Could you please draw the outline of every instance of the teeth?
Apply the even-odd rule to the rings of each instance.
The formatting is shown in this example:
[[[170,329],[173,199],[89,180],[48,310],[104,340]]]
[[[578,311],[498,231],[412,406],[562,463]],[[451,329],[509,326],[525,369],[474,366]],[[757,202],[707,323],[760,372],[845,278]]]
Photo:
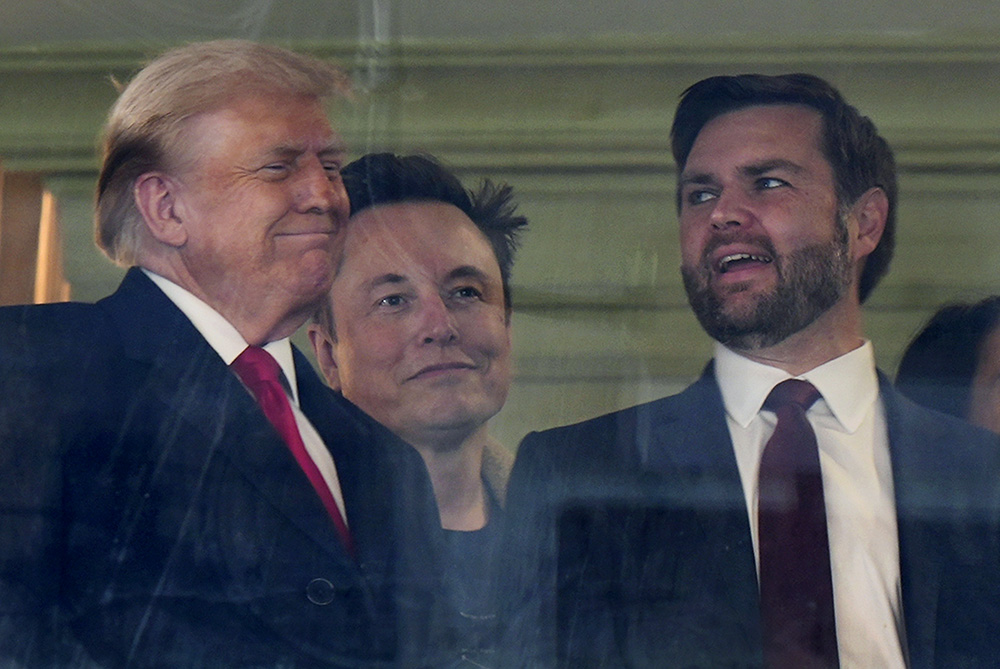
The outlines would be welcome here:
[[[764,263],[769,263],[773,261],[770,257],[744,253],[736,253],[724,256],[719,263],[720,270],[724,273],[727,271],[728,265],[735,261],[748,260]]]

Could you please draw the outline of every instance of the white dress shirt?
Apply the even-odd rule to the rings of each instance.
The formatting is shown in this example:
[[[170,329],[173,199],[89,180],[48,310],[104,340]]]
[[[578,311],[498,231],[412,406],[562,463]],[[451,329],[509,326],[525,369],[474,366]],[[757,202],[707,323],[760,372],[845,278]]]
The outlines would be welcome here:
[[[905,667],[905,640],[901,607],[898,538],[888,437],[883,403],[880,399],[872,345],[866,341],[862,346],[797,377],[813,384],[822,396],[806,413],[817,437],[827,515],[839,656],[841,667]],[[759,563],[757,519],[759,462],[765,445],[775,427],[776,415],[761,407],[774,385],[792,377],[783,370],[749,360],[716,343],[715,368],[744,491],[755,555]]]
[[[249,346],[233,325],[206,303],[185,289],[169,280],[150,271],[142,269],[148,276],[184,314],[228,366]],[[295,420],[307,452],[317,467],[329,488],[346,523],[346,515],[343,497],[335,465],[331,455],[315,428],[301,410],[298,399],[297,382],[291,345],[288,337],[265,344],[263,348],[276,359],[288,383],[291,394],[289,398]]]

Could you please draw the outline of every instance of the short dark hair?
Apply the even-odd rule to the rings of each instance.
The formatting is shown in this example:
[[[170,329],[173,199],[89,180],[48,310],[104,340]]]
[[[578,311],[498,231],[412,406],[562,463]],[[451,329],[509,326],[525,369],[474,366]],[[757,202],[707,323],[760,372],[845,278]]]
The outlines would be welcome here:
[[[819,112],[823,120],[823,151],[833,170],[839,206],[844,209],[872,187],[879,187],[885,192],[889,204],[887,220],[880,242],[865,261],[859,284],[859,299],[863,303],[887,270],[894,252],[897,191],[896,169],[892,150],[870,119],[862,115],[828,82],[813,75],[799,73],[774,76],[755,74],[710,77],[694,84],[683,93],[671,129],[672,152],[679,172],[683,170],[695,140],[704,126],[716,117],[752,106],[771,105],[803,105]]]
[[[409,202],[434,201],[453,205],[465,214],[484,235],[490,244],[500,268],[505,309],[509,317],[512,309],[510,281],[515,254],[520,242],[520,236],[527,226],[527,218],[516,214],[516,205],[512,200],[513,189],[507,184],[497,184],[485,178],[476,190],[467,190],[456,176],[445,168],[433,157],[426,155],[400,156],[389,152],[368,154],[350,163],[340,171],[350,202],[350,213],[352,217],[365,209],[379,205]],[[326,300],[315,320],[333,335],[333,319]]]
[[[898,389],[917,403],[967,420],[970,404],[972,384],[985,341],[1000,323],[1000,296],[993,296],[974,304],[960,303],[946,305],[936,312],[907,348],[899,365],[896,381]]]

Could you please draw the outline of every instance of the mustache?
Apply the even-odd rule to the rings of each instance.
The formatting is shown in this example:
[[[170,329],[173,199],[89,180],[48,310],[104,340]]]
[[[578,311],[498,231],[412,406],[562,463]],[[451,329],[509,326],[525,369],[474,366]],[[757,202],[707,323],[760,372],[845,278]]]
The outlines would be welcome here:
[[[720,248],[735,244],[744,244],[755,247],[770,257],[777,263],[779,260],[779,256],[772,242],[768,237],[760,235],[738,235],[734,236],[716,236],[710,239],[703,250],[700,259],[701,266],[710,270],[714,269],[712,257]]]

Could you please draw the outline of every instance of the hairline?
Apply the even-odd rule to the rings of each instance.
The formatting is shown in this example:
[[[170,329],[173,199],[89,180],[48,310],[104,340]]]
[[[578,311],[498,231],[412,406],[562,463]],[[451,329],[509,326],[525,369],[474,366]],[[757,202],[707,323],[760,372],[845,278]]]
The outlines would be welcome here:
[[[367,205],[355,211],[350,217],[348,224],[348,229],[344,234],[349,234],[351,221],[363,213],[379,208],[403,205],[440,204],[452,207],[458,211],[471,223],[474,230],[478,233],[489,249],[498,268],[500,263],[495,248],[483,230],[459,207],[443,199],[428,197],[420,197],[381,202]],[[347,247],[345,242],[343,249],[339,256],[334,272],[333,281],[325,299],[317,311],[317,315],[324,318],[314,318],[314,322],[334,341],[337,341],[334,314],[332,305],[333,285],[338,281],[347,258]],[[501,289],[501,294],[504,301],[505,324],[509,325],[512,314],[512,307]],[[462,265],[458,267],[474,267],[470,265]],[[388,273],[382,276],[388,276],[393,273]],[[501,285],[503,280],[501,275]]]

